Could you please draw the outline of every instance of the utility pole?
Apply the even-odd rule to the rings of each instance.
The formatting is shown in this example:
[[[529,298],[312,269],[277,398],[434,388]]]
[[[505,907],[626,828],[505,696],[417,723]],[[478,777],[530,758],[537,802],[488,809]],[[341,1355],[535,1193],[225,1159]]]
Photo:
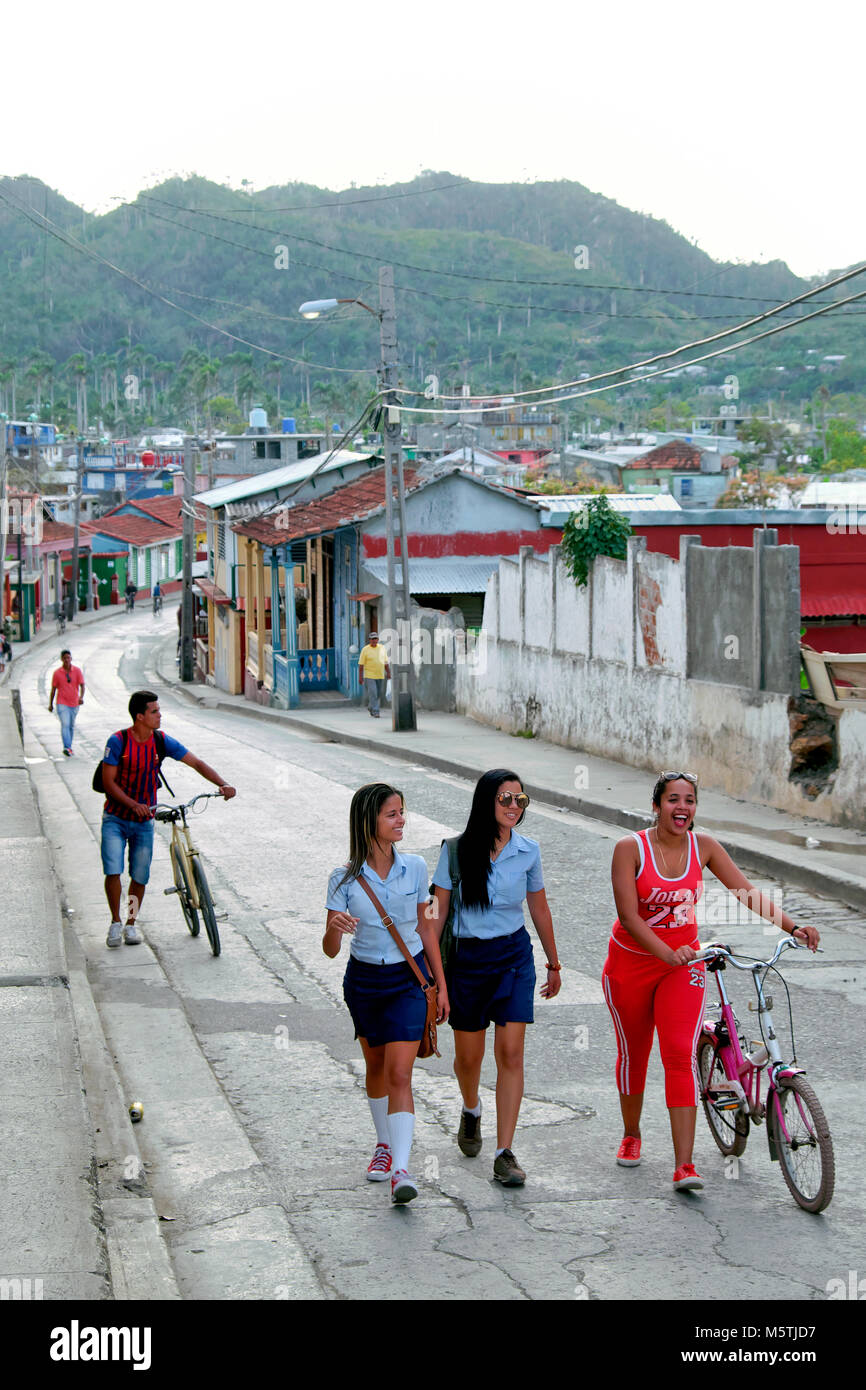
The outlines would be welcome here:
[[[0,416],[0,632],[2,632],[5,616],[5,565],[6,541],[9,513],[7,494],[7,450],[8,418],[5,412]]]
[[[78,581],[80,534],[80,510],[83,482],[83,463],[84,437],[79,433],[76,443],[76,480],[74,506],[74,531],[70,597],[67,617],[70,622],[74,622],[78,607]],[[62,576],[61,579],[61,594],[58,600],[58,613],[59,605],[62,601]]]
[[[386,522],[387,530],[387,578],[391,619],[397,633],[396,651],[390,654],[392,694],[392,730],[397,731],[417,729],[414,667],[411,650],[409,566],[405,512],[405,490],[401,442],[402,428],[399,418],[392,418],[392,407],[396,416],[397,341],[393,267],[381,266],[379,274],[381,371],[385,420],[384,429]],[[395,540],[399,541],[401,578],[399,584],[395,583]],[[395,509],[394,484],[396,479],[397,492]],[[403,649],[404,636],[408,650]]]
[[[187,436],[184,441],[184,462],[183,466],[184,492],[182,555],[181,638],[180,679],[185,682],[191,682],[194,678],[192,567],[194,536],[193,506],[194,502],[194,465],[193,440]]]

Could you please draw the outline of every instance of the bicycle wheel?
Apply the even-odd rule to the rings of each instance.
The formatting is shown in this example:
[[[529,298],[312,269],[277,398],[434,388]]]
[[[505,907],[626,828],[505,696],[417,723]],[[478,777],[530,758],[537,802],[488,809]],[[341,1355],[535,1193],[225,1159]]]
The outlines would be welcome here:
[[[184,864],[178,855],[174,843],[170,847],[170,856],[174,880],[185,919],[189,930],[192,936],[198,936],[200,931],[200,925],[197,911],[193,905],[191,891]]]
[[[200,907],[210,945],[214,956],[220,956],[221,946],[213,902],[205,874],[199,858],[195,857],[193,861],[193,873],[198,894]]]
[[[784,1179],[795,1200],[803,1209],[815,1213],[822,1211],[832,1199],[835,1181],[835,1164],[832,1140],[823,1110],[810,1084],[800,1074],[780,1081],[777,1095],[788,1137],[783,1134],[775,1097],[770,1100],[774,1140],[776,1144]]]
[[[718,1148],[724,1156],[741,1155],[745,1150],[749,1132],[749,1115],[740,1111],[717,1110],[707,1092],[710,1086],[722,1089],[729,1083],[720,1056],[714,1053],[715,1043],[705,1033],[699,1041],[697,1052],[697,1063],[701,1088],[701,1100],[710,1130]]]

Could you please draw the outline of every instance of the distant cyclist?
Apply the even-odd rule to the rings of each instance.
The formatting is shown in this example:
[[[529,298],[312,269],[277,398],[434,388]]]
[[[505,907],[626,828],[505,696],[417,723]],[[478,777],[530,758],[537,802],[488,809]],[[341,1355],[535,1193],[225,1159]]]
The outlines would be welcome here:
[[[137,587],[130,578],[127,584],[125,591],[127,611],[134,610]]]
[[[154,614],[160,613],[162,606],[162,596],[161,589],[158,579],[152,588],[153,610]]]

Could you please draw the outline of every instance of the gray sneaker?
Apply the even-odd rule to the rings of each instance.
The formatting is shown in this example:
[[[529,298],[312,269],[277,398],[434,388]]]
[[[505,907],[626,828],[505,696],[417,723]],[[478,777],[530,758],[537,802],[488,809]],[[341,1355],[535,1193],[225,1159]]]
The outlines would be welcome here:
[[[142,944],[143,939],[134,923],[127,923],[123,929],[123,939],[125,943],[131,945]]]
[[[519,1186],[525,1184],[526,1174],[519,1166],[511,1150],[506,1148],[494,1161],[494,1177],[505,1185]]]
[[[113,922],[110,926],[106,941],[107,947],[119,947],[122,943],[122,936],[123,928],[119,922]]]
[[[473,1157],[478,1155],[482,1146],[480,1116],[473,1115],[464,1108],[462,1112],[457,1137],[458,1147],[464,1155]]]

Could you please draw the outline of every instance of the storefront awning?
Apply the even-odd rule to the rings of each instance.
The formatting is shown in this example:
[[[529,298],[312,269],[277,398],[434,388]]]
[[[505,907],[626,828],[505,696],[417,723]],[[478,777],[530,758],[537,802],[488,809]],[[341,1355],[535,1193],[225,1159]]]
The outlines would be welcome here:
[[[201,577],[196,579],[193,585],[193,589],[202,594],[216,604],[221,605],[231,604],[231,598],[215,585],[211,580]]]

